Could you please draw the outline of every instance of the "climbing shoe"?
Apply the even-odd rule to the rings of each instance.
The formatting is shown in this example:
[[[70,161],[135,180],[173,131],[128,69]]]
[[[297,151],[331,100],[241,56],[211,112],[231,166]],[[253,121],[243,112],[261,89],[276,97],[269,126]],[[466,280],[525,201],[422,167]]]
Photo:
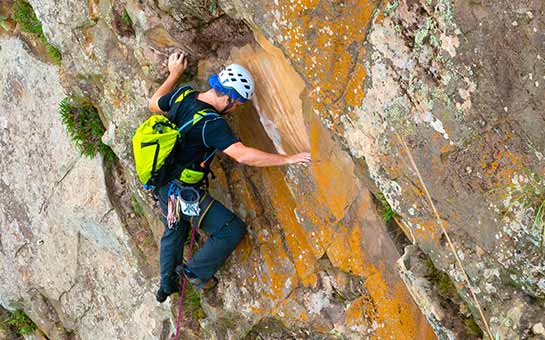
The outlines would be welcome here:
[[[162,303],[167,299],[170,294],[164,291],[163,288],[160,287],[157,291],[155,295],[156,297],[157,302]]]
[[[190,269],[185,266],[185,263],[176,267],[175,271],[177,275],[181,277],[185,277],[187,281],[195,287],[195,289],[204,293],[212,289],[217,286],[218,282],[217,278],[213,277],[206,281],[205,282],[194,274]]]
[[[180,287],[179,276],[175,275],[170,276],[170,281],[171,287],[175,287],[174,290],[167,291],[167,290],[161,287],[158,289],[155,295],[158,302],[163,303],[167,298],[169,296],[174,293],[179,293],[180,291]]]

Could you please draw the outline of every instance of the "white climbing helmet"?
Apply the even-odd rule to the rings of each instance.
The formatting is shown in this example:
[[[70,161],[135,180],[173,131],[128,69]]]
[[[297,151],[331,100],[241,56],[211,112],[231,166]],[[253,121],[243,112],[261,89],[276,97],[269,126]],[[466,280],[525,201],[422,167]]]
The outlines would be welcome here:
[[[253,78],[248,70],[242,66],[238,64],[232,64],[224,68],[219,74],[219,80],[221,84],[224,88],[228,88],[233,89],[244,99],[243,101],[249,100],[252,98],[254,91],[254,82]]]

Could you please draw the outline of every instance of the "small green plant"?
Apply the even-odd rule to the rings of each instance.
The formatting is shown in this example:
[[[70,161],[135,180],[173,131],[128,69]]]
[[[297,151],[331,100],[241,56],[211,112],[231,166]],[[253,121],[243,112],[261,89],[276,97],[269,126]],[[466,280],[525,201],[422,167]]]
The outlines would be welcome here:
[[[61,55],[59,50],[48,42],[43,32],[41,23],[36,16],[32,7],[29,3],[23,0],[17,0],[14,4],[13,9],[12,18],[19,26],[22,32],[30,33],[38,38],[45,47],[49,57],[59,66],[61,62]]]
[[[380,204],[380,209],[383,219],[384,222],[387,223],[391,221],[394,217],[395,213],[382,192],[378,192],[375,196]]]
[[[465,319],[464,322],[465,329],[467,333],[468,334],[475,337],[482,338],[484,334],[480,327],[478,325],[473,318],[468,318],[470,319]]]
[[[145,212],[144,209],[137,198],[134,196],[131,197],[131,202],[133,209],[134,213],[138,216],[145,216]]]
[[[0,28],[1,28],[6,31],[9,31],[9,28],[6,22],[8,18],[9,17],[3,16],[0,15]]]
[[[126,9],[124,9],[122,14],[121,17],[122,22],[126,25],[132,27],[132,21]]]
[[[84,99],[72,97],[66,97],[59,103],[59,113],[64,124],[71,138],[75,143],[80,152],[87,157],[92,158],[99,154],[103,157],[105,161],[111,161],[114,157],[113,151],[101,141],[103,135],[105,130],[96,108]]]
[[[19,334],[24,336],[31,333],[36,330],[36,326],[28,316],[22,310],[17,310],[11,314],[10,318],[5,321],[6,324],[14,327]]]
[[[202,308],[201,303],[200,293],[191,285],[187,283],[186,288],[184,295],[184,309],[191,315],[194,320],[201,319],[205,318],[205,314]]]
[[[54,62],[57,65],[61,65],[62,58],[61,55],[60,51],[54,46],[50,44],[47,44],[46,48],[49,56]]]
[[[41,23],[34,13],[33,9],[29,3],[23,0],[18,0],[14,3],[13,10],[12,19],[19,24],[21,31],[37,35],[41,39],[45,39],[45,37],[42,28]]]

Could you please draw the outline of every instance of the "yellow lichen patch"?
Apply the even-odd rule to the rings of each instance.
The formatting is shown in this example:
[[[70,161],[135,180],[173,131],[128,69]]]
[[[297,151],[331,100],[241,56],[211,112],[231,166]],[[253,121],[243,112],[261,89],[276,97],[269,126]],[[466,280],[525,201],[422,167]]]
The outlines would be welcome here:
[[[311,153],[316,161],[312,166],[312,172],[318,195],[318,201],[324,206],[328,208],[335,218],[335,222],[343,218],[347,209],[355,198],[359,190],[359,182],[353,173],[354,169],[354,165],[349,157],[343,152],[336,145],[318,120],[314,119],[311,123],[311,140],[312,146]]]
[[[352,302],[352,303],[347,309],[345,313],[345,322],[347,327],[353,331],[357,331],[363,334],[372,331],[372,322],[376,317],[376,312],[373,305],[372,300],[369,296],[361,296]]]
[[[320,107],[324,104],[331,103],[341,97],[347,88],[347,84],[352,77],[353,69],[360,56],[358,47],[363,41],[374,10],[379,2],[375,0],[359,1],[355,0],[333,4],[327,1],[314,2],[298,6],[290,6],[291,1],[281,1],[278,7],[282,15],[279,21],[284,20],[291,24],[280,26],[282,39],[278,39],[284,46],[287,54],[304,72],[319,99],[317,110],[321,111]],[[354,78],[354,85],[358,80]],[[353,91],[354,87],[347,90]]]
[[[231,55],[234,61],[246,66],[253,75],[256,86],[256,90],[253,102],[259,114],[264,127],[279,152],[291,153],[305,151],[310,148],[302,111],[302,102],[300,96],[305,88],[304,82],[284,56],[281,50],[274,46],[258,31],[254,30],[255,37],[260,46],[253,47],[248,45],[238,49],[233,49]]]
[[[282,245],[282,240],[281,235],[275,234],[271,236],[273,242],[262,244],[260,247],[260,251],[263,258],[265,267],[266,267],[264,275],[261,275],[261,280],[265,281],[264,284],[265,287],[270,287],[268,291],[264,293],[264,297],[272,300],[277,303],[286,297],[293,287],[296,287],[298,282],[297,273],[293,272],[293,265],[288,255],[285,251]]]
[[[442,230],[438,223],[436,219],[432,218],[421,218],[413,217],[408,220],[411,224],[413,228],[414,233],[417,239],[421,240],[434,241],[438,241],[442,234]],[[448,231],[448,221],[444,220],[441,220],[443,227]]]
[[[245,237],[239,244],[235,250],[236,252],[236,256],[238,256],[238,263],[242,263],[247,261],[250,257],[252,250],[250,241],[248,237]]]
[[[315,283],[317,278],[315,272],[315,268],[316,260],[313,255],[313,250],[302,227],[299,223],[295,214],[294,210],[296,203],[287,185],[284,180],[283,175],[277,168],[269,168],[264,171],[265,185],[270,194],[273,209],[278,220],[284,232],[284,236],[294,261],[296,269],[300,279],[306,287]]]
[[[364,256],[362,248],[357,244],[359,240],[355,242],[351,242],[351,239],[357,239],[359,233],[356,231],[356,235],[351,237],[350,232],[346,226],[340,226],[331,243],[327,251],[328,258],[334,266],[344,271],[355,275],[362,276],[364,275],[363,267],[364,267],[362,260]]]
[[[360,106],[362,102],[365,95],[363,88],[363,82],[366,76],[366,72],[365,67],[361,64],[357,64],[352,74],[346,90],[345,99],[347,105],[355,107]],[[360,54],[364,54],[364,50],[362,47]]]
[[[348,309],[346,313],[346,324],[355,330],[362,331],[368,329],[370,319],[380,325],[372,334],[378,338],[408,339],[423,338],[422,334],[429,334],[428,330],[429,326],[422,327],[422,316],[418,317],[419,312],[396,272],[392,270],[399,255],[389,238],[384,238],[375,210],[371,203],[370,195],[362,192],[357,205],[352,210],[351,219],[340,223],[338,230],[331,245],[327,250],[327,255],[334,266],[364,278],[367,297],[356,300]]]

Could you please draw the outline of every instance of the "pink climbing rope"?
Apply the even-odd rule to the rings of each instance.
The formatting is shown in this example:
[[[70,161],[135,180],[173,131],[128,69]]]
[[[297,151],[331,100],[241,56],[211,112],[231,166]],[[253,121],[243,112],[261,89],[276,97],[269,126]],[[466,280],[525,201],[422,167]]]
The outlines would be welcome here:
[[[178,313],[177,318],[176,327],[176,331],[174,339],[179,340],[180,332],[180,325],[182,313],[183,302],[185,290],[186,285],[187,281],[185,276],[183,276],[182,281],[182,288],[180,296]],[[194,243],[196,227],[192,227],[191,239],[190,244],[188,257],[188,261],[192,256],[192,248]]]

